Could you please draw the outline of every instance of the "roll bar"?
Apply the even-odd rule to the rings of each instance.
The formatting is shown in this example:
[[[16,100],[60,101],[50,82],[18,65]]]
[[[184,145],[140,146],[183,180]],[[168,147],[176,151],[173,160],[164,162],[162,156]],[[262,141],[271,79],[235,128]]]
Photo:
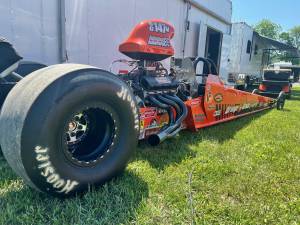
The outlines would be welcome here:
[[[203,62],[204,63],[204,67],[206,66],[208,68],[208,72],[209,74],[218,75],[217,68],[215,64],[212,60],[208,58],[199,57],[195,59],[193,63],[194,64],[194,68],[196,71],[197,67],[197,66],[199,62]]]

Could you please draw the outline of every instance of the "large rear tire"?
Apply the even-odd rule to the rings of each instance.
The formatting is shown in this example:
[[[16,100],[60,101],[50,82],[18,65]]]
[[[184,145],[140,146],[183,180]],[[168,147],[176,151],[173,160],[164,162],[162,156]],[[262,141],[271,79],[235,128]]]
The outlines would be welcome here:
[[[120,79],[109,72],[88,66],[72,64],[52,66],[32,73],[17,84],[9,94],[2,108],[0,119],[0,143],[5,157],[12,168],[19,175],[32,187],[40,191],[56,196],[66,196],[87,190],[89,185],[100,185],[114,177],[123,171],[137,144],[139,128],[138,112],[134,96],[126,84]]]

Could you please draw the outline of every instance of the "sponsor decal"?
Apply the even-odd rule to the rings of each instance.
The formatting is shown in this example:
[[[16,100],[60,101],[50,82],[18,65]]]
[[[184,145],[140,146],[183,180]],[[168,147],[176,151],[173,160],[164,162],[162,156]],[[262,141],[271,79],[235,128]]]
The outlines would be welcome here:
[[[216,109],[216,105],[208,105],[208,110],[215,110]]]
[[[238,111],[240,111],[241,107],[238,105],[236,106],[228,106],[226,109],[225,113],[224,114],[226,115],[230,113],[234,113]]]
[[[140,116],[141,120],[143,120],[148,118],[152,118],[156,116],[156,109],[153,110],[144,112],[143,114],[142,112],[141,118]]]
[[[198,105],[202,102],[198,99],[192,99],[191,104],[191,106]]]
[[[195,122],[203,122],[205,119],[205,115],[203,114],[197,114],[195,115],[194,116]]]
[[[239,105],[231,105],[223,107],[224,105],[222,107],[221,113],[217,112],[213,115],[218,116],[220,116],[222,113],[222,111],[224,115],[233,114],[238,114],[236,115],[242,114],[247,110],[255,110],[261,108],[268,107],[269,104],[264,102],[259,102],[257,103],[247,103]]]
[[[206,96],[206,102],[210,102],[212,98],[213,97],[211,92],[209,92]]]
[[[149,24],[149,31],[152,32],[158,33],[165,34],[170,32],[170,26],[167,25],[167,24],[159,22],[152,22],[150,23]]]
[[[214,112],[214,117],[217,117],[221,115],[222,111],[223,110],[218,110]]]
[[[223,95],[220,93],[219,93],[215,95],[214,98],[215,102],[217,103],[221,103],[223,100]]]
[[[144,120],[141,120],[140,123],[140,130],[143,130],[145,125]]]
[[[149,38],[148,45],[163,47],[169,47],[171,46],[170,39],[168,38],[164,38],[153,36],[151,35]]]

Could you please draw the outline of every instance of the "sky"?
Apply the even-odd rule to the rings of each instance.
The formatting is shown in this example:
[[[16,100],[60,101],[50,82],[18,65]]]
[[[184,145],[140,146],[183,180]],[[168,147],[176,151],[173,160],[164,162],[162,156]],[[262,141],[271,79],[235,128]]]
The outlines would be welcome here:
[[[300,0],[232,0],[233,6],[233,22],[246,22],[250,25],[254,25],[258,23],[261,19],[269,19],[274,22],[281,25],[285,31],[297,25],[300,25]]]

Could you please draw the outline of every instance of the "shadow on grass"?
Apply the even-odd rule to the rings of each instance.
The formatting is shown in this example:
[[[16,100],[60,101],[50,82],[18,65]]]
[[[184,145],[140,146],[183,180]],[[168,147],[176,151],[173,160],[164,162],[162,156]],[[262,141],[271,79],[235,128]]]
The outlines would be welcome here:
[[[269,112],[269,109],[255,114],[240,118],[236,120],[216,125],[211,127],[200,129],[197,133],[193,133],[188,131],[182,131],[178,137],[169,139],[163,143],[156,147],[151,147],[144,141],[140,143],[139,150],[135,158],[137,160],[147,160],[151,165],[153,167],[159,170],[162,170],[166,167],[172,164],[176,164],[187,158],[192,158],[196,156],[196,152],[191,149],[190,146],[205,141],[209,141],[221,143],[225,142],[233,138],[237,132],[245,127],[254,120],[258,119]]]
[[[63,199],[57,199],[45,194],[39,193],[23,184],[17,177],[9,167],[5,161],[1,158],[0,163],[1,173],[0,183],[1,187],[0,196],[0,205],[1,211],[0,220],[0,224],[91,224],[122,224],[130,222],[136,216],[136,210],[140,205],[143,199],[148,197],[148,185],[142,179],[132,172],[128,171],[99,188],[92,188],[88,193],[73,198]]]

